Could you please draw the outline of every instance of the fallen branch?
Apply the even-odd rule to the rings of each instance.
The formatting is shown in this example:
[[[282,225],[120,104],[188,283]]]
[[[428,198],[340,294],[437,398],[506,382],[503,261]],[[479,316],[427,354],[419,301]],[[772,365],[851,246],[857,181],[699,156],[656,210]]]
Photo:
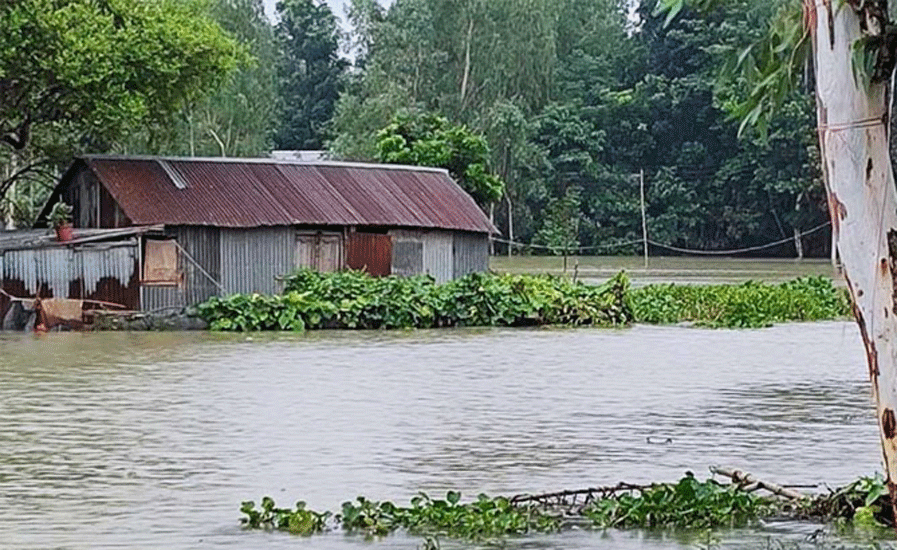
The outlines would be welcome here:
[[[751,474],[731,469],[713,466],[709,469],[712,473],[728,477],[734,482],[740,485],[743,490],[751,492],[760,489],[766,490],[776,495],[793,500],[798,500],[806,498],[806,495],[798,491],[776,484],[757,479]]]
[[[622,482],[614,486],[598,487],[576,490],[567,490],[538,494],[519,494],[510,498],[510,504],[515,505],[533,503],[553,507],[580,508],[601,499],[611,498],[622,492],[640,491],[651,487],[651,485],[639,485]]]

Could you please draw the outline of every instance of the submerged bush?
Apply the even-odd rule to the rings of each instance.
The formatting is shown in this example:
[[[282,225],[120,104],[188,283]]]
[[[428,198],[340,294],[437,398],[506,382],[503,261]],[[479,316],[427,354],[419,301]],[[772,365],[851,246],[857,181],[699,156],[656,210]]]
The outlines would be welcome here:
[[[835,288],[831,280],[823,277],[805,277],[779,284],[766,284],[751,281],[735,285],[685,285],[663,284],[648,286],[631,290],[631,302],[636,322],[663,324],[691,322],[704,326],[742,328],[769,326],[776,322],[829,320],[844,317],[850,314],[849,299],[846,292]]]
[[[375,278],[357,270],[329,273],[301,270],[286,278],[284,295],[274,296],[237,294],[224,298],[214,297],[198,306],[199,313],[214,330],[254,331],[259,330],[296,330],[326,328],[362,328],[366,329],[423,328],[454,326],[514,326],[550,324],[611,326],[631,323],[632,317],[627,301],[628,280],[623,273],[596,287],[549,276],[473,274],[438,286],[429,276]]]

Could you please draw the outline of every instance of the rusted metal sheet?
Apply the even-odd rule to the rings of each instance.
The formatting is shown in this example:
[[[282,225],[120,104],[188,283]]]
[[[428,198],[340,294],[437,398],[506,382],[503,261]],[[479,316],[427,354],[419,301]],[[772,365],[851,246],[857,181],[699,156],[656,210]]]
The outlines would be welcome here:
[[[134,224],[209,225],[224,227],[247,227],[291,225],[368,226],[438,228],[488,233],[498,233],[473,200],[441,169],[343,163],[295,163],[262,159],[168,159],[148,157],[86,156],[81,166],[92,170],[122,209],[124,215]],[[74,166],[63,179],[79,177]]]
[[[2,270],[0,277],[4,291],[14,296],[24,298],[47,297],[97,300],[119,304],[131,309],[139,308],[139,283],[137,254],[138,240],[133,238],[124,241],[83,245],[78,247],[63,247],[16,250],[8,250],[3,253]],[[0,313],[5,313],[8,301]]]
[[[347,267],[351,269],[362,270],[374,276],[385,276],[391,274],[392,254],[392,240],[390,235],[358,232],[349,234],[346,251]]]
[[[222,284],[229,293],[279,293],[283,286],[277,281],[295,269],[296,232],[292,227],[275,227],[238,230],[234,229],[222,229],[220,239]]]

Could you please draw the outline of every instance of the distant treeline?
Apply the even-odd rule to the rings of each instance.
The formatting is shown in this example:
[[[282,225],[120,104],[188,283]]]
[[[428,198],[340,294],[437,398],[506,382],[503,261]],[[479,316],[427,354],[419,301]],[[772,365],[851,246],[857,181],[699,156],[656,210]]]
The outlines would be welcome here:
[[[326,3],[315,0],[281,0],[273,23],[265,16],[262,0],[211,0],[204,14],[242,44],[247,54],[220,83],[192,95],[169,117],[141,119],[139,127],[109,135],[101,117],[88,128],[48,125],[25,153],[1,152],[3,165],[20,167],[52,157],[63,167],[74,152],[112,152],[208,156],[260,156],[274,149],[327,149],[334,158],[430,163],[448,166],[492,216],[505,238],[548,248],[531,247],[534,254],[602,245],[601,253],[636,253],[641,233],[639,174],[644,173],[648,233],[654,242],[690,249],[733,249],[789,239],[826,221],[826,207],[820,179],[811,94],[797,91],[786,97],[784,108],[764,131],[751,131],[740,139],[730,113],[746,91],[736,70],[722,71],[738,51],[756,39],[782,0],[739,0],[707,17],[685,12],[668,26],[652,14],[656,1],[598,0],[396,0],[386,9],[375,0],[350,0],[347,33]],[[762,252],[767,255],[828,254],[828,229]],[[7,198],[21,224],[33,215],[23,204],[39,204],[46,185],[21,183]],[[157,5],[196,4],[187,0],[153,0]],[[28,177],[52,179],[52,171],[43,170]]]

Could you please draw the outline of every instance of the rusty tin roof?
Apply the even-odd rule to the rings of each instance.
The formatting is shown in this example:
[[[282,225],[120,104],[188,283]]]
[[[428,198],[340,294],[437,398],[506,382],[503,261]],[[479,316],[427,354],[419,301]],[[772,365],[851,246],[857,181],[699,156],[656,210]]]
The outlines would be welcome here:
[[[86,156],[80,158],[91,169],[135,225],[209,225],[227,227],[251,227],[281,225],[389,226],[450,229],[489,233],[499,233],[470,196],[453,181],[446,170],[434,168],[321,161],[301,162],[266,159],[253,159]]]

